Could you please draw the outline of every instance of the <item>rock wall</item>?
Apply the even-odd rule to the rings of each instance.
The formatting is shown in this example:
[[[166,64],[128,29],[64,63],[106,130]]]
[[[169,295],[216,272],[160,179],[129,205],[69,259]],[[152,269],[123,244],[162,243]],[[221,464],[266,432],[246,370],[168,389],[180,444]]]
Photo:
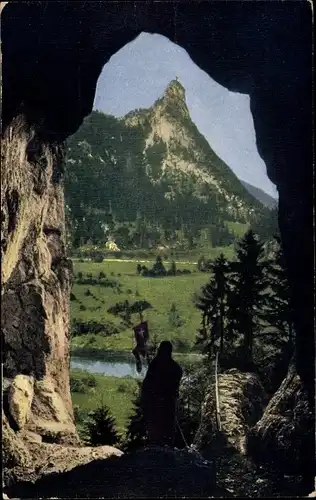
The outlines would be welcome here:
[[[313,475],[314,471],[313,458],[315,454],[314,416],[309,407],[307,394],[293,364],[292,364],[286,377],[278,390],[270,400],[262,417],[248,433],[245,445],[247,453],[258,463],[264,463],[270,466],[276,466],[289,474]]]
[[[28,126],[23,116],[19,114],[6,130],[1,142],[1,269],[2,292],[1,322],[3,353],[3,376],[13,383],[9,389],[9,401],[6,409],[10,423],[16,430],[26,427],[51,440],[77,441],[73,417],[69,383],[69,351],[68,347],[69,297],[72,272],[71,261],[66,258],[65,249],[64,201],[62,179],[63,147],[39,141],[34,129]]]

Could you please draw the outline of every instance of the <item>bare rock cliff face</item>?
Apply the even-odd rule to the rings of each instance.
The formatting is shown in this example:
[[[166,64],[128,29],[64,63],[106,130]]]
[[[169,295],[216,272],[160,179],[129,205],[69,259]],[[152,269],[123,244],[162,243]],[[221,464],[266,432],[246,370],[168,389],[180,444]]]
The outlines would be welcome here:
[[[68,307],[72,271],[71,262],[66,258],[64,240],[64,204],[62,180],[62,148],[53,144],[46,144],[38,140],[33,129],[26,125],[24,118],[20,115],[7,128],[2,141],[1,156],[1,261],[2,300],[1,323],[4,358],[3,374],[9,384],[8,402],[4,406],[10,426],[15,430],[26,428],[33,431],[51,442],[78,442],[73,419],[69,382],[68,324],[69,320]]]

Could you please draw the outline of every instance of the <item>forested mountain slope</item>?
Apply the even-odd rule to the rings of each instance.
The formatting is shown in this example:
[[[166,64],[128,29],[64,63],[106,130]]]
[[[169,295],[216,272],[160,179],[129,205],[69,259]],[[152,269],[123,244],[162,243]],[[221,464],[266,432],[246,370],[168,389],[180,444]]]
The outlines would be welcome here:
[[[216,155],[190,118],[185,99],[185,90],[178,81],[172,81],[161,98],[157,100],[151,108],[132,111],[120,119],[94,111],[84,122],[80,129],[67,141],[66,201],[68,218],[75,245],[90,240],[96,242],[102,240],[109,233],[123,245],[152,246],[162,241],[169,242],[179,240],[179,232],[192,243],[200,234],[200,230],[207,231],[206,238],[213,239],[212,244],[229,244],[233,237],[227,229],[226,222],[254,223],[268,210],[249,193],[229,167]]]

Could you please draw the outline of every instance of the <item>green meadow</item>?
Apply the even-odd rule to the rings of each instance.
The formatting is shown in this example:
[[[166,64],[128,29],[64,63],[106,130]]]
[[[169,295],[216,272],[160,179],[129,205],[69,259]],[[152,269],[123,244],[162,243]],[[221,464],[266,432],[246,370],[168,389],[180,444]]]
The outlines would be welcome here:
[[[154,259],[136,259],[122,260],[113,258],[107,259],[100,263],[73,259],[75,277],[82,273],[82,278],[92,277],[97,279],[102,272],[109,280],[114,280],[120,285],[119,289],[107,287],[96,284],[91,285],[74,283],[72,288],[71,319],[73,323],[83,323],[94,322],[104,325],[104,330],[99,333],[88,333],[72,337],[71,344],[72,353],[76,355],[87,355],[91,357],[100,357],[108,352],[130,352],[134,345],[132,327],[127,327],[119,317],[107,312],[109,308],[117,303],[127,300],[131,303],[141,300],[147,300],[153,308],[144,311],[144,319],[148,321],[150,337],[153,342],[158,343],[163,339],[167,339],[173,342],[175,352],[188,352],[195,349],[194,344],[196,333],[201,321],[201,313],[194,307],[193,297],[208,280],[210,275],[198,271],[196,261],[184,258],[175,262],[178,270],[189,269],[191,274],[162,277],[145,277],[137,274],[136,267],[138,263],[150,269],[154,263]],[[206,259],[214,258],[223,252],[229,260],[233,257],[233,246],[220,248],[208,249],[203,254]],[[170,310],[172,306],[176,308],[177,324],[170,318]],[[131,319],[133,324],[138,324],[140,315],[133,314]],[[170,268],[172,260],[163,260],[166,269]],[[109,334],[109,324],[118,332]]]
[[[96,386],[91,387],[85,386],[84,391],[80,392],[72,390],[71,393],[74,411],[79,409],[82,416],[86,416],[90,410],[94,410],[102,404],[106,405],[115,419],[120,434],[125,432],[129,416],[133,413],[133,402],[138,392],[138,388],[137,381],[131,377],[114,377],[97,374],[93,374],[92,377]],[[72,369],[70,374],[71,380],[84,381],[87,376],[91,377],[87,372],[79,369]],[[78,428],[80,429],[80,422]]]
[[[133,344],[132,329],[126,327],[119,318],[107,312],[108,308],[119,302],[127,300],[132,303],[138,300],[146,300],[153,306],[144,312],[144,317],[148,322],[150,335],[158,342],[164,339],[174,340],[175,344],[175,350],[187,350],[192,346],[200,320],[200,314],[193,306],[193,296],[208,279],[208,274],[197,272],[195,264],[177,264],[179,269],[189,269],[191,274],[178,276],[153,278],[139,276],[136,272],[137,262],[111,261],[105,261],[101,263],[83,262],[74,262],[74,273],[82,272],[84,277],[91,273],[93,277],[98,277],[100,272],[105,273],[108,278],[118,281],[121,285],[121,291],[96,285],[88,285],[74,284],[72,290],[75,300],[71,300],[71,320],[79,322],[86,322],[93,321],[104,324],[110,322],[116,326],[121,332],[107,336],[106,331],[96,334],[89,333],[72,338],[71,349],[81,349],[115,351],[131,351]],[[172,304],[175,304],[180,320],[181,326],[175,327],[170,323],[169,312]],[[136,314],[131,317],[134,324],[138,323],[140,317]],[[150,268],[153,263],[146,262],[146,266]],[[92,295],[86,296],[88,288]]]

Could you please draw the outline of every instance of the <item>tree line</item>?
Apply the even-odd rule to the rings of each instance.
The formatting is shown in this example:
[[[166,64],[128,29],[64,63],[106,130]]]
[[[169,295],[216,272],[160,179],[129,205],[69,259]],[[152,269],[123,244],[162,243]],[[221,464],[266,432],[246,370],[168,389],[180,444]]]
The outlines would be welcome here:
[[[276,237],[277,249],[274,258],[267,258],[263,244],[251,229],[236,245],[236,260],[228,261],[222,254],[214,260],[203,264],[212,275],[208,282],[194,298],[195,305],[202,313],[201,325],[196,338],[196,342],[201,345],[204,353],[213,359],[217,350],[224,359],[229,354],[236,357],[238,350],[239,362],[246,368],[251,368],[253,364],[253,348],[255,338],[260,339],[264,343],[270,343],[275,346],[286,346],[290,353],[293,347],[293,338],[294,334],[290,293],[285,262],[280,240]]]

